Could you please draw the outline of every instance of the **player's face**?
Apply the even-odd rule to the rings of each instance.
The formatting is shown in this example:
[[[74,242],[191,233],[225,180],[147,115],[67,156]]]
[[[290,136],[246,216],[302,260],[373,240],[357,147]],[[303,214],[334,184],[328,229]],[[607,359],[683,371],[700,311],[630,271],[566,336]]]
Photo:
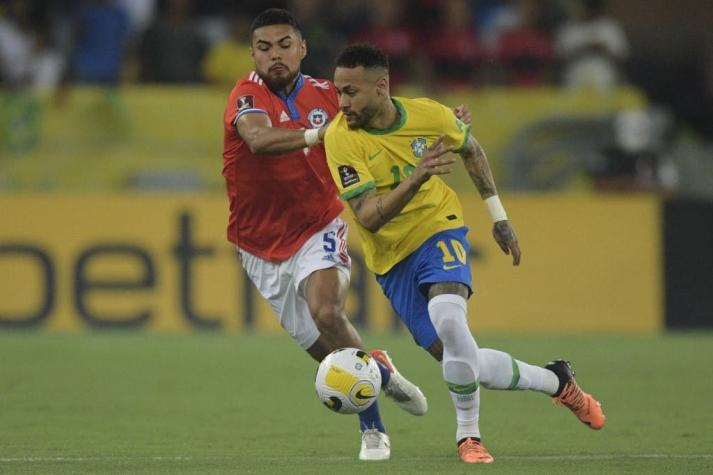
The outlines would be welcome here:
[[[294,81],[300,70],[300,64],[306,53],[306,45],[300,34],[289,25],[269,25],[257,29],[253,32],[251,52],[256,71],[271,90],[280,91],[285,89]]]
[[[359,129],[367,127],[372,119],[378,112],[381,105],[380,99],[383,95],[382,87],[380,87],[380,80],[384,78],[374,71],[366,70],[361,65],[355,68],[337,67],[335,71],[334,82],[339,94],[339,106],[346,119],[350,129]]]

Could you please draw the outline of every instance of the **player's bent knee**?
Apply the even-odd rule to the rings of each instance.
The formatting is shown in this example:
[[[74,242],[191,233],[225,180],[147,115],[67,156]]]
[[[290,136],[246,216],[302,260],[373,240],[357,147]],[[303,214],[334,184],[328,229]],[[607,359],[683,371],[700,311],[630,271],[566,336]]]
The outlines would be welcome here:
[[[331,333],[333,329],[340,329],[347,323],[343,311],[338,306],[330,305],[322,305],[312,312],[313,318],[319,330],[323,332]]]
[[[450,359],[446,361],[443,366],[444,375],[449,382],[462,384],[469,383],[478,379],[472,366],[464,361]]]
[[[467,322],[466,303],[465,299],[457,295],[440,295],[431,299],[428,306],[429,315],[438,336],[442,341],[445,347],[451,346],[465,334],[469,334],[469,330]]]
[[[465,332],[469,332],[467,321],[461,316],[457,314],[443,314],[433,321],[436,332],[443,344],[447,346],[458,339],[457,338]]]

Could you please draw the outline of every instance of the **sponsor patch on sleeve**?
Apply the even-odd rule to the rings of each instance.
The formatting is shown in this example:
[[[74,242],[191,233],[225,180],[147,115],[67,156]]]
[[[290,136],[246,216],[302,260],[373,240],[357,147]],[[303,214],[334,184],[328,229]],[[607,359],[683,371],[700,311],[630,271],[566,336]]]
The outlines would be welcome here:
[[[338,171],[341,183],[343,188],[346,188],[360,181],[360,178],[357,172],[353,167],[347,165],[343,165],[338,167]]]
[[[245,95],[239,97],[237,101],[237,111],[238,113],[244,110],[250,109],[254,107],[254,95]]]

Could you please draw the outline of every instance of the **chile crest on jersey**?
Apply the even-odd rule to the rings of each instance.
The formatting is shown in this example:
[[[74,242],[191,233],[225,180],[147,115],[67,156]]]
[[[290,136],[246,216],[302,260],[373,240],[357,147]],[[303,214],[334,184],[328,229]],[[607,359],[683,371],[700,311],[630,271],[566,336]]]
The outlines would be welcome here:
[[[327,112],[323,109],[319,108],[315,108],[310,111],[307,117],[308,121],[313,128],[319,128],[325,125],[328,121],[329,116]]]

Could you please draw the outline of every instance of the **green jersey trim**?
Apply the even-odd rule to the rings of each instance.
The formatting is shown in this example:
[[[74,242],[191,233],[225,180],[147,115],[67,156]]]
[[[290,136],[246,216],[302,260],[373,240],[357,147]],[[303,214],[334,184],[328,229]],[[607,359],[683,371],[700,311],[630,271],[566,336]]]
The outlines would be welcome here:
[[[374,181],[370,181],[356,188],[343,193],[340,195],[342,199],[346,201],[355,197],[367,191],[376,187],[375,183]]]
[[[472,125],[470,124],[463,124],[464,128],[465,136],[463,141],[461,145],[456,149],[452,152],[455,153],[459,153],[463,151],[467,146],[470,135],[470,133]]]
[[[508,390],[513,390],[517,389],[518,384],[520,380],[520,371],[515,359],[511,357],[512,363],[512,370],[513,374],[512,378],[511,383],[508,388]]]
[[[396,131],[403,127],[407,118],[407,114],[402,104],[396,99],[392,97],[391,100],[394,105],[399,113],[399,120],[395,124],[388,128],[383,129],[369,128],[365,128],[365,131],[370,134],[377,135],[382,135],[391,133]]]
[[[447,382],[446,383],[450,391],[457,394],[462,395],[466,395],[474,393],[478,390],[479,385],[479,381],[477,379],[472,383],[463,385]]]

